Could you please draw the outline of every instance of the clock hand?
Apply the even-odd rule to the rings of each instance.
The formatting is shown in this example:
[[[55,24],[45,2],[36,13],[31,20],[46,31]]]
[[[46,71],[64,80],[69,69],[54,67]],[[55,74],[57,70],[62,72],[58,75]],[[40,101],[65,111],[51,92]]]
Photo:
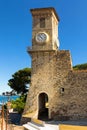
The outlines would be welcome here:
[[[39,36],[43,39],[41,40],[46,39],[46,37],[43,33],[42,35]]]
[[[43,36],[41,35],[40,34],[40,39],[43,40]]]

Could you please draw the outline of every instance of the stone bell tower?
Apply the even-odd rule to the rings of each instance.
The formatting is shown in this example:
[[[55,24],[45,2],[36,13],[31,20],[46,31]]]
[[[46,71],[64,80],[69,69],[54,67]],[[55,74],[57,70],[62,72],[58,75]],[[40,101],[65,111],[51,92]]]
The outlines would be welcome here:
[[[62,86],[61,85],[62,79],[60,78],[61,72],[62,71],[61,68],[64,70],[65,67],[65,75],[67,70],[71,69],[71,63],[69,66],[68,64],[70,61],[70,55],[68,51],[59,51],[59,47],[58,30],[59,18],[54,8],[50,7],[51,8],[42,8],[32,9],[30,10],[32,15],[32,47],[30,48],[28,48],[28,52],[31,56],[32,60],[32,67],[31,82],[28,95],[27,94],[27,99],[24,111],[23,116],[28,117],[32,117],[40,119],[48,119],[52,118],[56,116],[56,114],[53,114],[54,108],[56,112],[57,110],[57,106],[60,101],[60,99],[58,103],[59,95],[59,91],[58,87]],[[65,57],[67,56],[68,58]],[[64,77],[63,75],[62,78]],[[55,99],[55,103],[54,101]]]
[[[44,50],[42,51],[51,50],[55,50],[59,47],[58,32],[58,25],[59,19],[54,9],[55,8],[43,8],[39,9],[31,9],[31,11],[33,19],[32,37],[32,48],[31,52],[32,50],[35,51],[40,51]]]

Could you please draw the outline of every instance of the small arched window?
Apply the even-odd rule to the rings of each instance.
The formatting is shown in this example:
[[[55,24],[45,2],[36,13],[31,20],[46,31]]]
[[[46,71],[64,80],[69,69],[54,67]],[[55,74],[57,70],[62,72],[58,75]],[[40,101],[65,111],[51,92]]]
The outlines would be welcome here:
[[[45,28],[45,18],[40,18],[40,28]]]

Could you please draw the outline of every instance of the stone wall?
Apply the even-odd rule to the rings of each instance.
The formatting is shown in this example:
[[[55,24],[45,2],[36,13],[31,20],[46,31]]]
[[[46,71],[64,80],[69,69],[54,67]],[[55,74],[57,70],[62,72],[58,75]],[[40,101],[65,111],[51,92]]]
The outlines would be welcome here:
[[[60,92],[59,96],[56,98],[54,99],[59,101],[57,103],[56,101],[56,106],[53,111],[53,108],[52,110],[52,117],[55,119],[61,119],[65,120],[69,119],[71,120],[82,119],[87,118],[87,90],[86,92],[87,86],[87,71],[76,71],[70,70],[72,71],[69,71],[66,77],[66,79],[62,84],[62,88],[64,88],[64,92]]]

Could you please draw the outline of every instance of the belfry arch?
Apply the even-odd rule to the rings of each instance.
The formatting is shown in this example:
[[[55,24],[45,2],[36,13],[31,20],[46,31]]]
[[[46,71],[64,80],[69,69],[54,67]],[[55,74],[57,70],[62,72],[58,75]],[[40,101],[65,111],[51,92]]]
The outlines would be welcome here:
[[[40,93],[38,96],[38,119],[45,120],[49,118],[49,106],[48,99],[49,101],[48,96],[47,94],[43,92],[44,93]]]

